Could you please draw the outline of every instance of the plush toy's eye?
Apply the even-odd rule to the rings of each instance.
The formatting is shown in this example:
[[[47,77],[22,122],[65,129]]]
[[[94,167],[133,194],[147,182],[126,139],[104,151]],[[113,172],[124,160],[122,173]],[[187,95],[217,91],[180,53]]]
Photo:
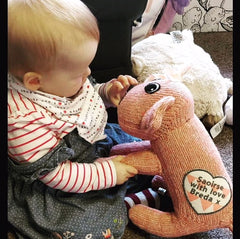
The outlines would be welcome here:
[[[144,87],[146,88],[144,88],[146,93],[148,94],[152,94],[159,90],[161,86],[160,85],[160,84],[156,82],[153,82],[149,83],[149,84]]]

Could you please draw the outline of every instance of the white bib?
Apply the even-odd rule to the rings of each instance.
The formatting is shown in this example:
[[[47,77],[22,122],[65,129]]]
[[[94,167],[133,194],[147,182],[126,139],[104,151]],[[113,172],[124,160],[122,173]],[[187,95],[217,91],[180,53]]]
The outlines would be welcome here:
[[[57,96],[39,91],[31,91],[25,88],[23,84],[13,76],[10,74],[8,74],[8,88],[15,90],[30,100],[39,105],[48,111],[52,113],[60,120],[71,123],[76,125],[79,135],[89,142],[92,143],[105,138],[104,131],[107,121],[107,113],[103,102],[101,98],[92,85],[88,79],[86,81],[80,90],[77,96],[73,99],[62,97]]]

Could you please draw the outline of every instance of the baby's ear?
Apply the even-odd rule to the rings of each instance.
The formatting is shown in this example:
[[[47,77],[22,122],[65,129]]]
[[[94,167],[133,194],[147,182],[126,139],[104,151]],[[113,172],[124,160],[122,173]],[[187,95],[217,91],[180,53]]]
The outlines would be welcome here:
[[[42,76],[39,74],[35,72],[28,72],[24,74],[23,79],[23,83],[26,88],[32,91],[35,91],[39,89],[41,84],[40,83]]]

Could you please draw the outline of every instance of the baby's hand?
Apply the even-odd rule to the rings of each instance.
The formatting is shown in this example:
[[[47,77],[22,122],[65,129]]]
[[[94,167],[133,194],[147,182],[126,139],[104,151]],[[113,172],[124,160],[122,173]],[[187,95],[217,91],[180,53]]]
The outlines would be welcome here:
[[[121,164],[121,160],[125,157],[123,156],[118,156],[113,159],[112,160],[112,161],[114,164],[116,170],[117,176],[117,180],[116,184],[118,185],[122,184],[128,180],[131,177],[135,176],[138,172],[135,168],[129,165],[122,163]]]
[[[130,86],[139,84],[138,83],[138,81],[134,78],[128,75],[119,75],[117,79],[113,79],[108,89],[107,90],[108,97],[111,103],[116,106],[120,103],[121,100],[125,95]]]

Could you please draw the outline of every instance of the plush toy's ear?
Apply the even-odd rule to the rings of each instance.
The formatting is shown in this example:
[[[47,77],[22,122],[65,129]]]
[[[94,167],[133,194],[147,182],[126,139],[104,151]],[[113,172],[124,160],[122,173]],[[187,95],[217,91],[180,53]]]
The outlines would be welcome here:
[[[175,99],[173,96],[168,96],[164,97],[155,103],[144,115],[141,122],[140,128],[143,130],[147,130],[149,133],[154,134],[154,132],[158,130],[161,126],[162,120],[164,116],[165,111],[174,103]]]
[[[157,79],[165,79],[165,76],[161,74],[153,74],[149,75],[145,80],[144,83],[146,83],[151,82]]]
[[[144,62],[144,58],[139,56],[132,56],[131,59],[133,67],[132,66],[133,72],[136,76],[139,76],[143,70],[145,64]]]

